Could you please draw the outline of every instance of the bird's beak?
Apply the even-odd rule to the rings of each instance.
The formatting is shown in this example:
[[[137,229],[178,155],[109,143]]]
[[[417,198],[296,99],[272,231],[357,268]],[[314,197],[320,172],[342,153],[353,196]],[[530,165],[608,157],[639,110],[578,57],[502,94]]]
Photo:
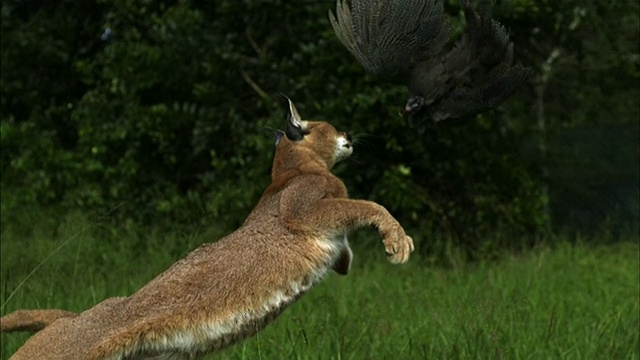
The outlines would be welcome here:
[[[403,108],[402,112],[402,116],[405,118],[408,118],[411,114],[412,113],[412,109],[408,104]]]

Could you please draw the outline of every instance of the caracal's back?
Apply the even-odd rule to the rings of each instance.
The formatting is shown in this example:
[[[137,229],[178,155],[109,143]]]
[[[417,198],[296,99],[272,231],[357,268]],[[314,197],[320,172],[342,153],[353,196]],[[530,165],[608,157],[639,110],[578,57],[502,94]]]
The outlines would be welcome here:
[[[191,359],[225,347],[255,334],[281,313],[284,308],[320,281],[330,268],[343,275],[348,273],[352,255],[346,237],[347,232],[359,227],[373,225],[379,229],[390,261],[394,263],[406,262],[413,247],[412,241],[395,219],[380,205],[368,201],[348,199],[345,185],[329,171],[333,165],[351,154],[353,145],[348,135],[337,130],[327,122],[303,121],[290,101],[286,129],[279,137],[272,170],[272,182],[263,194],[259,202],[240,228],[220,241],[202,246],[186,256],[129,297],[110,298],[77,315],[59,310],[22,310],[2,317],[2,331],[44,328],[26,342],[11,359]]]

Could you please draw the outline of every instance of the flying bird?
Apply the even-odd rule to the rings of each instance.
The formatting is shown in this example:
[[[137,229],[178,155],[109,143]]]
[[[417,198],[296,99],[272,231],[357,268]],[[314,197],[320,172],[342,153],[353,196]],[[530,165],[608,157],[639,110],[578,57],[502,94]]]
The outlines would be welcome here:
[[[504,27],[486,14],[480,14],[474,9],[469,0],[462,0],[461,5],[466,19],[467,27],[461,38],[452,47],[450,26],[444,16],[442,0],[341,0],[337,0],[335,15],[329,10],[329,19],[338,38],[366,70],[390,82],[408,86],[410,95],[402,112],[413,123],[430,119],[435,122],[451,119],[465,120],[498,105],[510,96],[533,75],[533,70],[513,62],[513,46]]]

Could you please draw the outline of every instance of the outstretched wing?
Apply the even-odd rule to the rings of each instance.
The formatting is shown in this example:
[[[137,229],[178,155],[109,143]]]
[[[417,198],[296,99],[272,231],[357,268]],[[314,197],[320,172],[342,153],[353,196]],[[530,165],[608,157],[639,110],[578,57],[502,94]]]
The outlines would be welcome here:
[[[343,44],[368,71],[394,82],[406,83],[412,67],[424,59],[438,54],[449,39],[449,32],[444,20],[442,2],[427,0],[398,0],[394,1],[374,0],[352,0],[350,6],[346,0],[337,0],[336,14],[329,12],[330,21],[335,32]]]
[[[433,105],[428,111],[435,122],[450,118],[463,118],[480,113],[498,105],[508,98],[532,76],[533,70],[518,64],[513,64],[513,44],[510,40],[506,29],[487,14],[478,14],[473,8],[469,0],[463,0],[462,4],[468,27],[462,38],[438,63],[443,65],[442,69],[443,73],[437,78],[427,79],[423,74],[433,73],[432,63],[427,62],[415,67],[413,77],[418,81],[414,81],[411,90],[428,98],[427,102]],[[429,98],[430,93],[439,93],[438,97]]]
[[[469,0],[461,1],[468,27],[460,40],[452,47],[446,46],[449,40],[449,31],[444,17],[442,0],[351,0],[350,5],[344,0],[337,0],[336,15],[329,13],[330,20],[336,34],[343,44],[367,70],[390,81],[408,86],[412,96],[405,107],[405,113],[417,120],[428,118],[436,122],[451,118],[465,118],[487,110],[500,104],[531,77],[533,70],[513,63],[513,45],[506,30],[486,13],[478,14],[473,8]]]

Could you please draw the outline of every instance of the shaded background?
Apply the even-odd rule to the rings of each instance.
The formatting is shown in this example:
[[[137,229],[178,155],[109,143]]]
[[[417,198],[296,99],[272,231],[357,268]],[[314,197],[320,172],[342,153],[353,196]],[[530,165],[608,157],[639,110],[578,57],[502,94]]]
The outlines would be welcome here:
[[[386,84],[366,74],[333,34],[326,13],[335,7],[334,1],[228,1],[3,1],[1,31],[1,157],[2,223],[14,221],[15,209],[80,209],[88,214],[107,214],[114,224],[129,222],[155,226],[211,225],[231,231],[242,222],[268,183],[274,140],[270,130],[284,125],[285,108],[276,93],[283,92],[295,101],[302,117],[327,120],[358,138],[355,156],[335,169],[354,197],[370,199],[385,205],[416,239],[440,237],[462,245],[471,255],[497,248],[519,248],[534,245],[551,232],[590,233],[605,228],[612,232],[639,233],[639,101],[640,95],[639,6],[637,1],[499,1],[493,16],[510,30],[518,60],[535,69],[536,76],[504,105],[460,127],[449,124],[408,126],[399,114],[407,95],[404,88]],[[446,9],[460,30],[464,20],[456,1],[446,1]],[[424,242],[418,247],[431,252],[438,241]]]

